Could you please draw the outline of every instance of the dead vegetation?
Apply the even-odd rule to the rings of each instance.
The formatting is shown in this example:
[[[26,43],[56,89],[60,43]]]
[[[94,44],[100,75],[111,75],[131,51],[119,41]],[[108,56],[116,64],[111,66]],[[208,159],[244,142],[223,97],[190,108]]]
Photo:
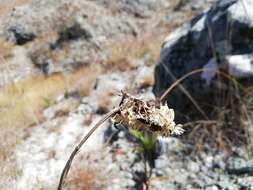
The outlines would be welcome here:
[[[20,171],[17,165],[17,162],[14,155],[15,146],[19,143],[20,139],[21,138],[17,136],[17,130],[19,129],[9,128],[1,128],[0,139],[1,139],[0,148],[0,165],[1,169],[0,182],[0,189],[4,189],[8,188],[11,189],[15,189],[15,185],[16,180],[20,174]]]
[[[95,83],[96,76],[100,73],[99,67],[89,66],[81,69],[73,73],[67,75],[57,74],[48,77],[40,76],[34,76],[30,78],[26,79],[15,84],[6,86],[0,90],[0,107],[1,105],[0,113],[1,119],[0,123],[0,127],[6,127],[4,128],[13,127],[23,127],[28,126],[33,123],[39,123],[38,117],[37,117],[41,110],[46,107],[53,102],[54,102],[54,98],[66,92],[70,89],[80,94],[80,96],[84,96],[89,94]]]
[[[205,69],[197,69],[176,80],[161,97],[160,100],[165,99],[165,97],[170,95],[166,92],[171,92],[177,86],[186,96],[192,102],[192,106],[188,107],[187,113],[184,113],[188,122],[184,124],[185,128],[190,132],[185,136],[185,140],[189,143],[193,145],[193,153],[199,152],[201,150],[205,149],[206,144],[214,150],[221,149],[231,153],[233,146],[239,146],[244,145],[248,146],[252,153],[252,123],[253,125],[252,116],[252,110],[253,104],[251,96],[252,91],[252,87],[249,82],[245,83],[245,81],[239,80],[234,78],[224,71],[215,71],[218,76],[219,83],[224,85],[222,86],[226,88],[214,88],[211,93],[206,96],[193,97],[186,89],[182,87],[180,89],[180,83],[193,75],[203,71]]]
[[[108,176],[102,176],[100,171],[94,167],[92,167],[86,166],[85,168],[81,168],[74,171],[73,174],[66,183],[66,187],[70,190],[85,190],[98,189],[102,189],[106,186],[108,185]]]
[[[214,107],[213,106],[213,111],[209,113],[210,120],[199,120],[195,118],[196,122],[189,122],[188,124],[190,133],[187,139],[188,143],[190,141],[194,146],[194,152],[199,151],[205,149],[205,143],[207,143],[215,150],[220,149],[228,151],[226,152],[231,152],[234,146],[240,146],[245,145],[249,147],[252,152],[252,133],[249,131],[252,131],[252,111],[248,108],[253,105],[245,98],[245,94],[241,93],[239,99],[236,94],[232,94],[228,95],[227,93],[231,93],[232,92],[226,92],[224,100]],[[214,101],[221,101],[219,99]],[[221,96],[217,95],[216,98]],[[215,105],[218,102],[214,102]],[[232,93],[235,93],[234,90]]]
[[[0,48],[0,58],[7,59],[12,56],[12,49],[14,48],[14,44],[10,42],[5,40],[6,39],[0,38],[0,45],[1,43]],[[1,64],[3,62],[1,61],[0,61]]]
[[[100,98],[98,98],[97,103],[97,113],[100,114],[105,114],[110,111],[109,108],[110,104],[111,106],[112,100],[111,102],[111,97],[113,94],[113,92],[105,92],[99,95]]]
[[[80,170],[75,172],[74,176],[71,177],[73,178],[69,180],[69,184],[70,188],[68,189],[79,190],[88,190],[92,188],[93,188],[94,184],[95,176],[96,175],[95,171],[90,170],[84,171],[86,170]]]
[[[156,59],[158,59],[160,52],[160,48],[164,37],[165,36],[161,34],[157,35],[152,33],[153,34],[145,34],[140,38],[136,38],[130,37],[126,39],[113,43],[110,43],[104,46],[106,47],[104,48],[108,48],[110,52],[108,59],[103,65],[105,66],[106,70],[112,70],[117,69],[115,70],[125,71],[127,70],[136,68],[136,60],[141,59],[146,55],[150,55],[147,64],[148,65],[154,64]]]

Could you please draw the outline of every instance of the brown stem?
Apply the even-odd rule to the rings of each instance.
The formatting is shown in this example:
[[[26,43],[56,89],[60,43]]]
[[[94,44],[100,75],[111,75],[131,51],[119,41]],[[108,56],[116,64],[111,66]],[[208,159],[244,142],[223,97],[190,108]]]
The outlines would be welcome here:
[[[178,84],[180,90],[186,95],[196,108],[202,115],[206,120],[210,120],[209,119],[207,115],[203,109],[201,108],[197,102],[190,94],[182,84]],[[163,64],[162,65],[167,73],[171,76],[171,77],[174,81],[178,80],[176,78],[170,70]]]
[[[61,175],[57,190],[61,190],[64,183],[64,179],[66,178],[68,173],[71,166],[71,164],[74,158],[82,146],[99,126],[100,126],[108,119],[113,116],[119,111],[119,107],[118,107],[108,113],[96,123],[96,124],[88,133],[79,143],[75,148],[71,154],[67,162],[66,163],[64,168],[61,174]]]
[[[158,100],[161,104],[164,100],[165,100],[166,96],[178,85],[184,80],[189,77],[193,75],[204,71],[211,72],[215,72],[219,74],[225,78],[226,78],[233,81],[233,79],[230,75],[225,73],[225,72],[220,71],[211,69],[207,69],[201,68],[202,69],[197,69],[190,72],[186,74],[173,83],[162,95]]]

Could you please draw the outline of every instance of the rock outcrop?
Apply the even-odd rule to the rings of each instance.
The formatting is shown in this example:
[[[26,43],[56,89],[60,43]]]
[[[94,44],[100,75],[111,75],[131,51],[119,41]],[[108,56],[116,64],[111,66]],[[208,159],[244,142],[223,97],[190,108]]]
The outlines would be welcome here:
[[[187,73],[196,69],[204,69],[206,70],[193,76],[183,82],[184,87],[188,90],[193,97],[203,97],[210,94],[210,91],[217,87],[227,88],[224,84],[219,84],[215,70],[221,70],[236,78],[251,78],[253,75],[253,47],[252,43],[253,39],[252,31],[253,23],[253,1],[249,0],[240,1],[238,0],[220,0],[207,11],[194,18],[190,21],[169,35],[164,42],[161,52],[160,58],[155,69],[155,82],[154,91],[156,96],[160,96],[174,81]],[[189,103],[186,97],[176,89],[166,100],[177,110],[182,111],[188,108]]]

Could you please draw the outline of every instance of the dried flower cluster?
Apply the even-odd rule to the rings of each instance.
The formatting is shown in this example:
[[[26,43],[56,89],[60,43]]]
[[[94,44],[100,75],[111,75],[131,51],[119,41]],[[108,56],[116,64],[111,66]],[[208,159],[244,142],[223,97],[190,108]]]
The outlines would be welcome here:
[[[159,135],[166,137],[173,134],[178,135],[182,134],[184,131],[181,125],[176,125],[174,121],[174,109],[169,109],[167,105],[161,105],[157,106],[153,101],[146,102],[123,92],[122,99],[120,105],[119,110],[112,118],[112,122],[119,123],[125,126],[136,130],[143,131],[147,130],[153,133],[157,133]]]
[[[61,174],[61,175],[57,190],[61,190],[64,183],[64,179],[65,179],[69,171],[72,162],[75,156],[79,151],[82,146],[99,126],[101,126],[107,119],[111,118],[115,123],[119,123],[125,126],[136,130],[143,131],[149,131],[156,134],[166,137],[173,134],[178,135],[182,134],[184,131],[181,125],[176,125],[174,121],[174,109],[169,109],[167,105],[158,105],[153,101],[149,101],[147,102],[134,97],[122,91],[122,99],[120,105],[116,108],[108,113],[100,120],[96,124],[86,135],[79,143],[75,148],[71,154]]]

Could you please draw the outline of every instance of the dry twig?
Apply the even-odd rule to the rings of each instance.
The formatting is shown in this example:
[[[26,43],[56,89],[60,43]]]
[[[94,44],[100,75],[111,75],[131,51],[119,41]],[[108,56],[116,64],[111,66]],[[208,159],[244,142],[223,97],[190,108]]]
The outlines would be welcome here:
[[[60,180],[58,186],[57,190],[61,190],[64,183],[64,179],[66,178],[70,168],[73,160],[75,156],[79,151],[82,146],[88,139],[98,127],[102,125],[105,121],[114,115],[115,115],[115,113],[119,111],[119,108],[115,108],[115,109],[106,114],[103,118],[96,123],[96,124],[88,133],[79,143],[75,148],[73,152],[71,154],[61,174]]]

